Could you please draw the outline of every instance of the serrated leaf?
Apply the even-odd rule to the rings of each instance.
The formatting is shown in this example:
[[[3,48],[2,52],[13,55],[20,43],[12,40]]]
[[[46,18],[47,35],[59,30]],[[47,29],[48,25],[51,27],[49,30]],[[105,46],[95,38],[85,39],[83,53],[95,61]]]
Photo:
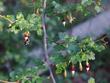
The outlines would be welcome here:
[[[16,17],[18,19],[16,20],[24,19],[24,15],[20,12],[19,12]]]
[[[88,83],[95,83],[95,79],[92,77],[90,77],[88,81]]]
[[[96,4],[95,9],[97,13],[101,12],[101,7],[97,5]]]

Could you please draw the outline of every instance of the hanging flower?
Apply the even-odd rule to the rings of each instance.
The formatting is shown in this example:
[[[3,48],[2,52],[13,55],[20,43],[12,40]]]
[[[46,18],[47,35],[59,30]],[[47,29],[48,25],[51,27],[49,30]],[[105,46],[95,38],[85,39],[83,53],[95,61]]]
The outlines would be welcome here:
[[[82,63],[80,61],[79,64],[79,68],[81,72],[83,69]]]
[[[67,76],[67,71],[65,69],[63,74],[66,79]]]
[[[90,69],[90,65],[87,60],[86,65],[86,71],[88,72]]]
[[[70,70],[73,76],[75,73],[75,68],[73,64],[70,68]]]
[[[30,41],[29,36],[30,38],[30,34],[29,31],[23,33],[24,44],[27,45],[28,45]]]
[[[35,3],[35,0],[32,0],[32,3]]]
[[[62,20],[62,23],[65,27],[66,23],[66,20]]]

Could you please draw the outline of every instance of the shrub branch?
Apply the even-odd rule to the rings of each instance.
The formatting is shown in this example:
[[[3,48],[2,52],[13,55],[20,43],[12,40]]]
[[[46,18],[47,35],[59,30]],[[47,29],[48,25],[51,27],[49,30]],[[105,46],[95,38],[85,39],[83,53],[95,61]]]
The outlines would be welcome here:
[[[46,5],[47,0],[43,0],[43,8],[42,19],[42,23],[44,38],[43,36],[44,48],[45,55],[44,53],[45,59],[45,61],[48,67],[52,81],[54,82],[52,83],[56,83],[52,70],[50,65],[48,53],[47,40],[46,26],[45,23],[45,15],[46,17],[45,13]]]

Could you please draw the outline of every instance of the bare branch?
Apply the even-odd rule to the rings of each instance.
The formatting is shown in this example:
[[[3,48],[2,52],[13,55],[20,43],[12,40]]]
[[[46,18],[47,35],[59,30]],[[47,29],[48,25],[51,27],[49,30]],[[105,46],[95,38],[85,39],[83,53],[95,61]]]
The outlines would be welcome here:
[[[46,31],[45,18],[45,14],[46,4],[47,0],[43,0],[43,8],[42,19],[42,23],[44,36],[43,40],[44,42],[44,47],[45,55],[44,53],[45,57],[46,63],[48,67],[52,81],[54,82],[52,83],[56,83],[52,70],[50,65],[48,53],[47,42],[47,35]]]

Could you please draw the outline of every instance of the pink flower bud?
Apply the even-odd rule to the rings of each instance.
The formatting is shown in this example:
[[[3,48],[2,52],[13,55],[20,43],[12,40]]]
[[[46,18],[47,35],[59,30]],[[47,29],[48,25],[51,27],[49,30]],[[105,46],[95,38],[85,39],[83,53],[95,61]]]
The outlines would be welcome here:
[[[86,71],[88,72],[90,69],[90,65],[87,61],[86,63]]]
[[[35,3],[35,0],[32,0],[33,3]]]
[[[72,65],[70,69],[70,70],[73,76],[75,73],[75,69],[73,65]]]

